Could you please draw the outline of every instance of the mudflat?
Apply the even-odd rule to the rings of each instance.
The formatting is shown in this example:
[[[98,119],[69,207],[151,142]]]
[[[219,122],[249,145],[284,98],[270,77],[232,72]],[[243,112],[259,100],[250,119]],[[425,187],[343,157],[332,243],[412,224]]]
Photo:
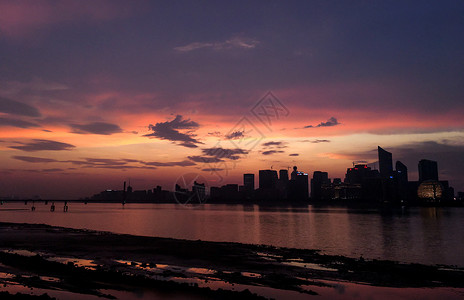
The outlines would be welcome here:
[[[65,291],[76,295],[77,299],[88,297],[118,298],[118,291],[132,292],[139,291],[161,293],[161,298],[174,295],[178,298],[219,299],[249,299],[299,297],[303,299],[318,295],[319,299],[339,282],[362,284],[375,288],[432,288],[439,292],[451,288],[459,293],[464,293],[464,270],[453,266],[434,266],[338,256],[326,255],[318,251],[236,243],[197,241],[127,235],[81,229],[75,229],[33,224],[0,223],[0,272],[5,275],[0,276],[0,290],[13,292],[6,287],[20,286],[44,291],[53,296],[53,291]]]

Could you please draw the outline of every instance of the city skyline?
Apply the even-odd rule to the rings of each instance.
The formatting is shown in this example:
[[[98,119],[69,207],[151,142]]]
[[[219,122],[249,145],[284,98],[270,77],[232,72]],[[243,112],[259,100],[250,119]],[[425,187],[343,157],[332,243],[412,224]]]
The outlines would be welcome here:
[[[377,146],[381,145],[408,168],[409,181],[419,180],[417,164],[422,159],[438,161],[439,179],[446,179],[458,191],[464,191],[464,150],[463,95],[464,3],[455,1],[435,2],[401,2],[337,3],[314,1],[292,3],[259,1],[252,3],[237,2],[171,3],[100,1],[98,5],[69,1],[58,3],[43,1],[0,1],[0,198],[6,196],[78,199],[105,189],[121,189],[121,182],[131,180],[137,189],[147,189],[157,185],[173,191],[176,180],[184,174],[197,173],[206,178],[211,186],[242,182],[243,174],[262,169],[286,169],[295,165],[312,175],[313,171],[326,171],[331,178],[342,178],[352,162],[371,163],[377,161]]]
[[[271,169],[257,170],[258,174],[256,178],[254,173],[244,173],[242,184],[224,182],[219,186],[212,186],[202,175],[193,173],[183,176],[176,182],[174,190],[164,189],[159,185],[151,189],[133,189],[129,181],[127,189],[125,180],[123,190],[106,190],[85,199],[85,201],[135,203],[176,203],[184,205],[189,204],[197,205],[208,202],[212,203],[275,204],[297,204],[316,203],[357,205],[361,203],[376,206],[386,204],[396,206],[403,206],[408,205],[417,206],[426,205],[451,206],[460,205],[463,200],[463,192],[454,190],[447,180],[438,176],[439,172],[437,161],[422,159],[417,164],[420,179],[411,181],[408,176],[409,171],[406,165],[397,160],[393,169],[393,154],[378,146],[378,160],[375,164],[357,163],[353,162],[353,166],[347,168],[344,178],[329,178],[328,173],[320,170],[313,172],[312,178],[305,172],[294,166],[289,174],[289,168],[277,170]],[[254,184],[258,182],[256,190]]]

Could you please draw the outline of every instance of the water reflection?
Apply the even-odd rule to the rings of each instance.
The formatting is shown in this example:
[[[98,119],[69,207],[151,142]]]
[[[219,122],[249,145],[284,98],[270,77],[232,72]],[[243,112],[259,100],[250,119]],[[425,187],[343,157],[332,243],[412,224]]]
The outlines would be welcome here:
[[[84,228],[139,235],[177,238],[194,240],[225,241],[310,249],[320,249],[329,254],[402,261],[435,264],[449,264],[464,266],[464,258],[457,249],[463,249],[464,245],[462,221],[464,217],[464,210],[460,208],[416,208],[387,210],[357,209],[342,207],[304,206],[283,206],[279,207],[252,205],[201,205],[191,209],[181,205],[167,204],[126,204],[123,210],[120,204],[93,204],[69,203],[69,211],[65,213],[61,209],[50,213],[49,206],[35,203],[36,211],[31,211],[31,202],[25,207],[24,203],[4,203],[0,212],[0,222],[11,222],[42,223],[53,225],[76,228]]]

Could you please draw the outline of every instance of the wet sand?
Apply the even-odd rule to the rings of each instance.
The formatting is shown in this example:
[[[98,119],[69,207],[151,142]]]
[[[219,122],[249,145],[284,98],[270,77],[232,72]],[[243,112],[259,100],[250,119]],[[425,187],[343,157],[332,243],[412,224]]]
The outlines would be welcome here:
[[[426,289],[429,296],[444,295],[451,299],[464,296],[464,270],[451,266],[432,266],[325,255],[316,250],[305,250],[246,244],[182,240],[165,238],[145,237],[40,225],[5,223],[0,224],[0,291],[19,292],[34,288],[36,296],[44,292],[60,299],[76,299],[109,298],[130,299],[132,294],[141,299],[162,299],[168,297],[182,299],[257,299],[261,298],[328,299],[338,295],[342,299],[348,299],[349,295],[340,289],[364,290],[365,295],[395,293],[405,299]],[[52,292],[70,293],[64,296]]]

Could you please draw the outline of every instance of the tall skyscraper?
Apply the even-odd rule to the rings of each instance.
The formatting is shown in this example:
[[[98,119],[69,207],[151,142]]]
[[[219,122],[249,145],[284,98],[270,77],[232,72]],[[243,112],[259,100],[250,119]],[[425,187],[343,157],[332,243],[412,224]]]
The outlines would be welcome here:
[[[259,170],[259,188],[262,189],[272,189],[276,188],[278,178],[276,170]]]
[[[255,186],[255,178],[254,174],[244,174],[243,180],[244,184],[244,190],[248,192],[253,191]]]
[[[406,166],[402,162],[398,161],[396,163],[396,174],[397,182],[396,180],[397,188],[397,192],[398,200],[403,201],[408,201],[410,197],[409,198],[408,187],[408,170]]]
[[[437,180],[438,182],[438,171],[437,162],[431,160],[423,159],[419,162],[418,166],[419,176],[419,182],[422,182],[426,180]]]
[[[396,164],[396,171],[398,179],[401,182],[408,182],[408,171],[407,166],[402,163],[401,161],[397,161]]]
[[[308,174],[303,172],[298,171],[296,166],[293,167],[293,171],[291,174],[291,179],[289,182],[289,191],[288,191],[290,199],[300,201],[306,201],[309,195]]]
[[[379,169],[381,177],[387,177],[392,176],[393,172],[393,168],[392,155],[391,153],[378,146],[378,147]]]
[[[314,171],[313,176],[311,180],[311,198],[314,200],[318,200],[322,198],[322,185],[325,184],[330,183],[330,181],[328,178],[328,173],[326,172],[318,171]]]
[[[285,169],[281,169],[279,172],[279,180],[284,181],[288,181],[289,179],[288,172],[289,171]]]

